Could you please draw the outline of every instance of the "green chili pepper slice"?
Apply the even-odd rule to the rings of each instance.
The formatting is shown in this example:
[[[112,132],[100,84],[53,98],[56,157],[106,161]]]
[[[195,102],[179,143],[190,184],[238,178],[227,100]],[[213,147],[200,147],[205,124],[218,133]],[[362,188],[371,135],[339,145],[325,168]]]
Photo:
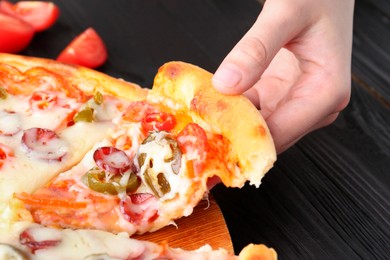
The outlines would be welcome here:
[[[120,180],[123,175],[114,175],[111,179],[107,181],[105,172],[96,167],[94,167],[87,172],[82,178],[83,183],[93,190],[97,192],[114,195],[116,195],[125,188],[127,193],[130,193],[136,190],[140,186],[140,181],[138,177],[133,173],[130,174],[129,179],[125,187],[120,186]]]
[[[97,93],[96,91],[93,97],[94,102],[98,105],[101,105],[103,102],[103,96],[101,92],[97,91]]]
[[[113,195],[117,195],[118,191],[115,186],[112,182],[106,182],[106,178],[105,180],[106,175],[104,171],[102,171],[96,167],[97,168],[93,168],[86,173],[83,177],[82,180],[84,183],[86,185],[91,189],[97,192],[109,194]]]
[[[75,123],[76,122],[82,122],[80,121],[87,122],[92,122],[94,118],[93,113],[93,108],[87,107],[85,107],[85,108],[77,113],[76,114],[73,119]]]

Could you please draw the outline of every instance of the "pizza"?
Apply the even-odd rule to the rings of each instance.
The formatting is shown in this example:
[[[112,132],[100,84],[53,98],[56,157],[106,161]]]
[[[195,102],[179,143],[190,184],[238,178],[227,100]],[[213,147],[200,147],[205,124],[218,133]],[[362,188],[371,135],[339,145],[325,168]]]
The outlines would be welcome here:
[[[120,243],[141,243],[147,252],[155,252],[171,259],[178,252],[166,246],[138,241],[127,237],[132,235],[155,231],[171,224],[177,219],[191,214],[195,206],[208,195],[210,183],[220,182],[229,187],[241,187],[247,182],[258,187],[264,174],[271,168],[276,158],[275,148],[269,131],[258,110],[243,96],[226,96],[219,93],[211,86],[211,74],[196,66],[182,62],[168,62],[157,71],[152,89],[142,88],[138,85],[85,68],[45,59],[5,54],[0,55],[0,225],[4,234],[11,234],[3,244],[4,250],[27,248],[30,255],[55,253],[60,247],[79,236],[85,241],[90,237],[97,240],[104,236]],[[100,253],[85,249],[92,256]],[[220,251],[204,250],[216,254]]]

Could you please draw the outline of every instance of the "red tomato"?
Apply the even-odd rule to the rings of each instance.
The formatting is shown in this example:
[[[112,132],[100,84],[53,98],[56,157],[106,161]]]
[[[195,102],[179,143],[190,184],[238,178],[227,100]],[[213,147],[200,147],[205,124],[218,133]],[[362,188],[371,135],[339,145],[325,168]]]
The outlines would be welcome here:
[[[175,118],[172,114],[164,112],[157,112],[155,113],[150,113],[148,114],[142,119],[141,124],[145,131],[168,131],[172,130],[176,123],[176,119]]]
[[[56,21],[59,15],[59,8],[55,4],[51,2],[37,1],[20,1],[15,4],[13,4],[7,1],[0,1],[0,10],[3,12],[21,19],[30,24],[34,29],[37,32],[45,30],[52,26]]]
[[[60,54],[56,60],[67,63],[76,64],[87,67],[92,68],[96,68],[102,65],[107,59],[107,51],[104,43],[100,37],[97,33],[93,28],[89,28],[75,38]]]
[[[20,19],[0,12],[0,52],[12,53],[16,53],[22,50],[27,47],[27,46],[31,41],[34,35],[34,28],[29,24]]]

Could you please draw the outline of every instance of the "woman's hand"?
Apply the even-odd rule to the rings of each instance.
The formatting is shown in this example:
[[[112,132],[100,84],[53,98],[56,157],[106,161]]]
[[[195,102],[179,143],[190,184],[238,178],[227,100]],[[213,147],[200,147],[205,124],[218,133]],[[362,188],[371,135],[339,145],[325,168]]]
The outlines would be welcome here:
[[[273,136],[278,153],[282,152],[292,145],[309,132],[332,123],[349,102],[351,86],[351,56],[352,40],[353,0],[326,0],[322,1],[304,0],[291,1],[287,0],[267,0],[256,22],[226,57],[216,72],[213,78],[214,87],[221,92],[228,94],[238,94],[243,93],[259,108],[268,125]]]

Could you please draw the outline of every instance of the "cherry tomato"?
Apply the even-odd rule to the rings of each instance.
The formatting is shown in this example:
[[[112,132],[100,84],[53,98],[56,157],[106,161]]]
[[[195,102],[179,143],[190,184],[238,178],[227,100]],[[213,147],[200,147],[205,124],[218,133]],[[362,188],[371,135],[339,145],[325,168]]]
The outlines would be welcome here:
[[[154,113],[150,113],[145,116],[142,120],[141,123],[144,130],[148,132],[151,131],[169,131],[173,129],[176,123],[176,119],[175,118],[172,114],[164,112],[156,112]]]
[[[22,50],[27,47],[27,46],[31,41],[34,35],[34,28],[29,24],[22,20],[12,16],[0,12],[0,52],[12,53],[16,53]]]
[[[58,18],[59,14],[59,8],[55,4],[51,2],[37,1],[20,1],[14,4],[4,0],[0,2],[0,10],[3,12],[21,19],[28,23],[33,27],[36,32],[40,32],[49,28],[55,23]]]
[[[139,225],[153,222],[155,220],[158,218],[157,201],[156,197],[151,194],[147,193],[136,193],[134,194],[128,195],[125,199],[121,201],[120,206],[120,210],[124,218],[128,221],[136,225]]]
[[[105,44],[101,38],[93,28],[89,28],[79,35],[72,41],[69,44],[60,54],[57,58],[57,60],[62,62],[80,65],[90,68],[96,68],[102,65],[107,59],[107,50]]]
[[[101,147],[94,151],[93,157],[99,169],[115,174],[123,173],[128,170],[131,166],[131,162],[125,152],[114,147]]]

